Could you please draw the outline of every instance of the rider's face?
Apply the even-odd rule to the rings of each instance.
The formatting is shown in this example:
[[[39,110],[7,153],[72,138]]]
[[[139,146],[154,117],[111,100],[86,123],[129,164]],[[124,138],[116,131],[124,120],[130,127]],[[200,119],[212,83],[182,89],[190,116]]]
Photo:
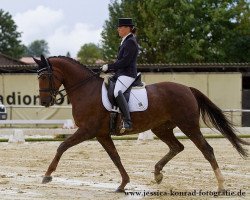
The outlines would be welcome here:
[[[130,27],[126,26],[120,26],[122,27],[118,27],[117,30],[120,37],[122,38],[130,33]]]

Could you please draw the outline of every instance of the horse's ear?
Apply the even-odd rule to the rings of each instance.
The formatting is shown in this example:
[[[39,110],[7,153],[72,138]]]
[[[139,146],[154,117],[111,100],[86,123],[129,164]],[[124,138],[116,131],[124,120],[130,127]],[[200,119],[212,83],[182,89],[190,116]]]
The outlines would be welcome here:
[[[43,56],[45,55],[41,55],[41,62],[46,66],[47,66],[47,62],[45,57]]]
[[[51,67],[49,63],[47,57],[46,59],[44,55],[41,55],[41,60],[44,66],[49,67],[47,68],[51,69]]]
[[[33,59],[38,65],[39,67],[42,63],[42,62],[34,57],[32,57]]]

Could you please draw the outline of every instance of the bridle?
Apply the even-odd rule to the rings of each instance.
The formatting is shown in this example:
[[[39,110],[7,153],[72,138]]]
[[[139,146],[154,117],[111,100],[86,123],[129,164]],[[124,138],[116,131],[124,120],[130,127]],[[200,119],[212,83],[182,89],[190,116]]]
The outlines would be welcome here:
[[[41,77],[46,77],[48,79],[49,83],[49,84],[48,88],[43,88],[39,89],[39,92],[49,93],[51,98],[50,103],[50,105],[54,105],[58,100],[56,100],[56,97],[60,91],[58,91],[55,87],[54,77],[55,77],[52,72],[52,70],[50,66],[49,65],[45,67],[41,69],[40,69],[37,71],[38,75],[38,79],[43,78]]]
[[[66,95],[67,97],[67,93],[62,95],[61,96],[61,92],[66,91],[66,89],[65,88],[60,90],[56,89],[55,84],[55,79],[61,83],[63,82],[58,78],[58,77],[53,74],[52,68],[46,58],[46,62],[47,66],[38,70],[37,71],[38,75],[38,79],[45,77],[48,79],[49,83],[49,84],[48,88],[43,88],[39,89],[39,92],[45,92],[49,93],[51,98],[49,104],[50,102],[50,106],[56,104],[54,103],[60,102]],[[78,88],[86,83],[94,77],[100,75],[101,71],[96,72],[98,73],[93,73],[92,75],[81,81],[80,82],[68,87],[67,89],[68,94],[72,92]],[[56,98],[58,94],[60,94],[60,98]]]

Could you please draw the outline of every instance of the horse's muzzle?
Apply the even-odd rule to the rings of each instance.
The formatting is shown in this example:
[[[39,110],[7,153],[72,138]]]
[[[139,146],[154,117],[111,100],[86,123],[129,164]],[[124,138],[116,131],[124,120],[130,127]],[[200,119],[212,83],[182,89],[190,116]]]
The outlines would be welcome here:
[[[51,106],[52,104],[53,106],[53,101],[52,97],[49,96],[41,99],[40,100],[40,105],[47,107]]]

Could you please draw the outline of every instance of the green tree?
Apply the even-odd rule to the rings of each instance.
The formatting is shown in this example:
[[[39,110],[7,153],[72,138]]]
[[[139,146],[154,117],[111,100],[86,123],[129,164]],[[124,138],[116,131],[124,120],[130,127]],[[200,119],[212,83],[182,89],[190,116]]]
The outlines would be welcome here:
[[[167,62],[250,62],[249,48],[250,32],[249,1],[245,0],[158,0],[139,1],[127,0],[115,0],[109,6],[109,19],[105,22],[102,34],[103,40],[102,42],[105,58],[110,59],[114,59],[117,52],[117,48],[119,44],[119,40],[116,31],[114,27],[117,23],[118,17],[132,17],[135,21],[139,29],[137,36],[141,49],[139,57],[139,62],[148,62],[152,63]]]
[[[21,40],[19,38],[21,37],[21,33],[17,31],[17,27],[11,16],[8,12],[4,12],[1,8],[0,10],[0,52],[4,54],[8,55],[15,58],[20,58],[23,54],[25,50],[24,45],[21,44]]]
[[[26,50],[26,55],[31,56],[40,57],[40,55],[48,56],[50,54],[49,49],[48,43],[44,40],[43,39],[41,40],[36,40],[30,43],[28,46]]]
[[[77,56],[80,62],[84,64],[95,64],[98,59],[102,59],[102,52],[101,48],[93,43],[88,43],[83,45],[77,54]]]
[[[101,34],[102,36],[102,47],[104,51],[104,59],[107,60],[111,60],[115,58],[116,56],[119,42],[119,38],[117,33],[116,32],[117,18],[121,16],[118,14],[122,12],[121,9],[120,4],[116,1],[114,1],[112,5],[111,3],[109,6],[109,20],[106,20],[103,28],[104,28]]]
[[[225,51],[228,56],[228,60],[234,62],[250,62],[250,11],[249,13],[250,6],[243,1],[239,1],[239,3],[236,8],[235,6],[235,11],[237,14],[232,19],[234,23],[235,28],[232,31],[231,36],[228,40],[227,46],[225,47]],[[240,10],[240,12],[236,12],[237,10]]]

